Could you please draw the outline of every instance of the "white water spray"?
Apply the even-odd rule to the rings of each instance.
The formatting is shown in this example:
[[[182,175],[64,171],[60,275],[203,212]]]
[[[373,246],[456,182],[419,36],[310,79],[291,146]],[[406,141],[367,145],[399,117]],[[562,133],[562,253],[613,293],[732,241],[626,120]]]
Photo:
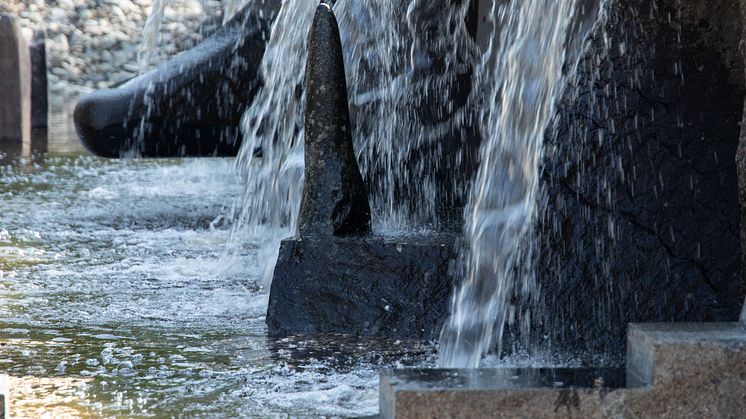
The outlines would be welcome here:
[[[492,15],[500,37],[494,37],[485,55],[488,60],[484,73],[478,74],[477,83],[489,95],[481,112],[485,140],[482,145],[480,165],[465,214],[465,278],[452,299],[451,316],[445,325],[441,336],[440,367],[478,367],[481,356],[495,345],[500,353],[505,326],[520,320],[521,335],[525,338],[530,335],[531,314],[528,308],[532,304],[512,305],[513,297],[518,293],[520,302],[528,302],[536,298],[539,292],[533,270],[532,240],[537,212],[540,164],[543,153],[543,140],[566,81],[563,68],[567,58],[570,32],[580,1],[525,0],[514,1],[503,7],[494,4]]]

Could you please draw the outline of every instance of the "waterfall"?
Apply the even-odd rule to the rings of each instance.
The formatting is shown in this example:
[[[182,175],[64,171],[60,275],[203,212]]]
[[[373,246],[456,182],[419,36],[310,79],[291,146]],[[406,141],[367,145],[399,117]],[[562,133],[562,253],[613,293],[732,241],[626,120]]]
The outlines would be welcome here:
[[[353,136],[362,172],[369,184],[375,232],[388,234],[394,231],[422,230],[438,222],[436,199],[450,199],[438,194],[436,182],[443,148],[465,124],[468,106],[454,106],[451,97],[455,77],[466,73],[476,49],[464,26],[465,16],[470,2],[464,1],[455,6],[448,0],[431,1],[413,0],[405,4],[392,0],[340,1],[334,7],[340,26],[352,113]],[[265,284],[270,282],[279,248],[279,240],[294,235],[303,186],[303,80],[305,68],[307,37],[317,0],[289,0],[284,3],[275,22],[261,66],[264,85],[243,117],[242,128],[244,139],[236,166],[247,182],[244,193],[232,210],[234,244],[244,237],[257,238]],[[422,108],[434,103],[440,106],[440,119],[422,116]],[[443,9],[447,18],[454,25],[442,25]],[[466,179],[456,185],[465,191]],[[261,158],[254,158],[255,150],[261,150]],[[460,155],[451,159],[458,162]]]
[[[476,82],[487,95],[481,111],[482,127],[485,139],[481,147],[479,168],[464,216],[466,245],[463,250],[464,278],[451,301],[451,314],[442,331],[439,364],[443,367],[477,368],[482,354],[495,346],[500,353],[506,324],[518,323],[522,338],[530,337],[531,317],[530,307],[534,305],[539,292],[534,273],[533,242],[538,205],[540,164],[543,154],[543,142],[564,86],[567,82],[563,67],[568,60],[573,28],[579,27],[573,21],[584,6],[581,1],[526,0],[509,2],[506,6],[493,3],[495,33],[483,59],[483,71],[475,74]]]
[[[151,11],[146,20],[143,32],[143,36],[138,53],[138,63],[141,74],[150,68],[153,58],[153,53],[155,52],[158,42],[159,34],[167,6],[169,6],[173,0],[154,0]]]
[[[246,180],[244,193],[234,209],[233,237],[251,237],[258,241],[264,281],[267,286],[270,282],[279,250],[279,241],[295,233],[303,186],[304,163],[303,146],[303,112],[305,96],[302,89],[305,70],[307,37],[317,3],[313,0],[289,0],[283,4],[273,26],[270,38],[260,68],[260,72],[264,85],[243,117],[241,126],[244,140],[235,165]],[[257,149],[261,149],[261,158],[253,158]]]

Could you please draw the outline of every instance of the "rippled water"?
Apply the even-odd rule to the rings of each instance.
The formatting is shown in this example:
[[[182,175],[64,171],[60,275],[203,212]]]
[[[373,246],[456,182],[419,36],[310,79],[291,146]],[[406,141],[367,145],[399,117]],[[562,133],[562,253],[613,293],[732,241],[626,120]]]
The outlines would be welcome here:
[[[255,244],[246,238],[236,255],[224,255],[229,229],[221,220],[226,206],[243,189],[229,159],[132,161],[111,161],[86,156],[54,157],[0,169],[0,365],[0,374],[11,374],[12,413],[17,416],[59,415],[170,415],[181,413],[214,416],[256,415],[263,416],[357,416],[377,413],[378,368],[397,365],[428,365],[434,356],[431,348],[400,343],[360,341],[339,337],[307,341],[292,339],[277,341],[267,340],[264,319],[268,295],[262,290]]]

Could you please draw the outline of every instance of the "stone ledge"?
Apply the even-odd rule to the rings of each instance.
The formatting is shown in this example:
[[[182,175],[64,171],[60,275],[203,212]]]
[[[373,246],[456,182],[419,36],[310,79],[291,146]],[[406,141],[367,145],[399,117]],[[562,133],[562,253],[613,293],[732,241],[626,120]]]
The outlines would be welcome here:
[[[552,370],[530,369],[472,370],[401,370],[386,372],[381,375],[380,410],[382,418],[435,418],[446,417],[529,418],[585,417],[592,418],[667,418],[746,417],[746,323],[654,323],[629,325],[626,379],[614,376],[613,370]]]
[[[380,412],[382,418],[395,418],[486,417],[503,418],[528,417],[534,418],[551,417],[562,417],[573,414],[588,418],[601,409],[603,398],[615,389],[624,386],[624,371],[620,369],[557,369],[505,368],[500,369],[450,370],[398,370],[382,374],[380,380]]]

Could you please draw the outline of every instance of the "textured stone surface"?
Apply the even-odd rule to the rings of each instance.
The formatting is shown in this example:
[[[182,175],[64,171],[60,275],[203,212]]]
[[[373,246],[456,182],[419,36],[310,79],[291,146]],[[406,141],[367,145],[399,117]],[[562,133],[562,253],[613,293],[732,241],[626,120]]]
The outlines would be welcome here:
[[[746,325],[741,323],[708,323],[702,324],[651,324],[631,325],[628,337],[628,353],[632,354],[628,359],[628,380],[633,380],[631,384],[646,384],[643,389],[625,392],[620,409],[624,417],[707,418],[733,418],[746,416]]]
[[[337,21],[329,5],[321,3],[317,8],[309,36],[305,85],[306,93],[304,157],[305,161],[305,179],[302,202],[298,221],[301,237],[311,234],[330,235],[340,235],[369,233],[371,226],[371,214],[366,190],[355,155],[351,136],[344,63]]]
[[[268,38],[271,23],[279,7],[279,0],[264,0],[260,3],[253,2],[216,33],[189,51],[175,57],[157,68],[115,88],[99,90],[81,99],[74,112],[76,128],[83,143],[92,153],[106,157],[117,157],[137,155],[145,157],[194,156],[236,156],[241,142],[238,126],[242,115],[261,85],[258,69]]]
[[[485,418],[701,418],[742,418],[746,412],[746,325],[739,323],[684,323],[680,324],[631,324],[628,339],[627,382],[610,371],[575,370],[575,377],[568,371],[555,372],[544,370],[449,370],[417,372],[405,371],[387,372],[381,376],[380,409],[382,418],[480,417]]]
[[[31,128],[31,106],[30,95],[31,91],[30,60],[27,46],[16,17],[10,15],[0,14],[0,76],[0,91],[2,95],[0,99],[0,153],[11,155],[26,155],[30,154]]]
[[[396,338],[433,339],[437,337],[446,313],[454,282],[449,268],[455,259],[454,237],[446,235],[435,237],[417,237],[390,239],[375,237],[307,237],[282,241],[271,287],[267,316],[268,333],[272,336],[325,333],[342,333],[364,336],[379,336]]]
[[[568,89],[560,109],[556,134],[550,136],[542,182],[548,203],[540,228],[542,236],[539,259],[544,318],[536,318],[540,332],[535,335],[570,349],[590,349],[622,355],[624,348],[624,332],[627,322],[656,321],[736,321],[744,298],[741,270],[740,226],[735,162],[744,98],[743,60],[738,54],[742,30],[737,2],[725,0],[612,1],[606,28],[610,44],[608,54],[602,52],[603,38],[598,32],[593,39],[594,50],[582,57],[578,78]]]

